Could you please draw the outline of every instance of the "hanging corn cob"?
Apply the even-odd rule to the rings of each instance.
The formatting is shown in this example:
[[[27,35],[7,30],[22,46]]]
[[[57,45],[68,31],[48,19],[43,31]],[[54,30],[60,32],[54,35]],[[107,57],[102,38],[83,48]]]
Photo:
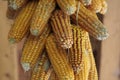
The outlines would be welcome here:
[[[32,72],[31,80],[48,80],[51,73],[52,72],[50,68],[50,63],[47,56],[46,57],[46,53],[43,53],[42,55],[35,66]]]
[[[68,15],[70,15],[74,13],[75,13],[76,9],[76,4],[75,0],[56,0],[59,6],[62,10],[62,11]]]
[[[78,22],[78,26],[79,25],[84,29],[87,31],[88,31],[89,34],[95,38],[99,40],[103,40],[107,38],[108,37],[108,33],[105,27],[98,19],[99,18],[96,18],[94,13],[87,9],[81,4],[80,3],[80,8],[78,14],[78,15],[77,17],[77,12],[71,16],[72,20],[76,25],[77,23],[75,22]]]
[[[25,6],[26,7],[22,9],[14,22],[8,34],[8,38],[10,43],[16,43],[22,40],[23,37],[27,34],[29,30],[30,22],[32,16],[37,5],[37,1],[29,1],[29,3]]]
[[[32,20],[30,30],[32,35],[37,36],[41,34],[45,27],[45,26],[49,19],[52,13],[52,12],[55,8],[55,0],[39,0],[39,2],[34,14]]]
[[[70,22],[70,16],[67,15],[60,10],[56,10],[53,14],[51,18],[51,21],[50,22],[52,26],[52,28],[55,34],[57,40],[60,45],[64,48],[70,48],[71,47],[73,43],[72,30]]]
[[[8,6],[13,9],[16,10],[22,7],[26,4],[28,0],[8,0],[8,4],[9,2]]]
[[[73,31],[73,45],[70,49],[70,54],[69,59],[70,57],[70,63],[71,63],[73,68],[75,72],[75,73],[79,73],[81,68],[81,65],[80,67],[82,60],[82,54],[86,53],[85,52],[85,38],[87,34],[88,33],[84,30],[80,28],[79,27],[79,26],[72,25]]]
[[[58,46],[56,42],[55,37],[52,35],[50,35],[47,40],[46,44],[46,48],[48,53],[49,58],[54,70],[55,70],[55,72],[60,80],[74,80],[74,74],[72,68],[69,63],[68,61],[67,63],[67,56],[65,50]]]
[[[86,51],[89,55],[91,67],[89,73],[88,80],[98,80],[98,76],[96,67],[95,60],[93,54],[91,45],[89,36],[88,34],[85,40],[85,43]]]
[[[46,41],[46,39],[50,32],[50,27],[47,25],[43,32],[41,36],[36,37],[31,35],[32,34],[29,35],[25,44],[24,45],[24,46],[21,59],[21,63],[24,70],[27,71],[35,66],[36,63],[39,57],[43,51],[44,50],[44,46]]]

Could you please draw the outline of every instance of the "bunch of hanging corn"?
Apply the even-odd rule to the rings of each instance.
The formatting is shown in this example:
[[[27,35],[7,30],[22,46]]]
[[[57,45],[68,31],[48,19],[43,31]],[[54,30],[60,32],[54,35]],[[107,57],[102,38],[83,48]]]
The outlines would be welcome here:
[[[31,70],[31,80],[98,80],[98,76],[95,62],[93,54],[90,40],[89,35],[93,37],[98,40],[103,40],[107,38],[108,37],[108,33],[105,26],[98,18],[96,14],[96,13],[105,14],[107,10],[107,2],[104,0],[8,0],[8,8],[6,14],[6,16],[10,19],[14,19],[14,22],[8,34],[8,39],[10,43],[17,43],[21,41],[24,37],[26,39],[24,45],[23,50],[22,48],[21,65],[23,68],[24,72]]]

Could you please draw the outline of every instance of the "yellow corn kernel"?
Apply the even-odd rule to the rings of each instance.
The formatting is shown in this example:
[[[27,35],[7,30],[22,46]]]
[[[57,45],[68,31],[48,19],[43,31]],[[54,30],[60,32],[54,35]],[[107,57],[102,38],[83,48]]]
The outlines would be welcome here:
[[[90,35],[99,40],[103,40],[107,38],[109,36],[107,31],[105,27],[98,19],[95,15],[94,13],[87,9],[81,4],[80,3],[80,8],[77,16],[77,12],[71,16],[73,23],[77,24],[87,31],[87,33],[88,31]],[[76,23],[77,22],[79,23]]]
[[[55,72],[60,80],[74,80],[74,73],[72,68],[70,64],[67,60],[67,56],[65,50],[57,45],[55,38],[52,34],[47,38],[46,47],[50,61],[52,65]]]
[[[53,70],[50,76],[49,80],[59,80],[54,70]]]
[[[85,40],[85,44],[86,50],[85,51],[89,54],[90,62],[91,65],[89,73],[88,80],[98,80],[98,76],[96,67],[95,60],[93,54],[91,45],[89,35],[88,35]]]
[[[36,36],[41,35],[42,31],[44,30],[45,26],[47,23],[51,15],[53,10],[55,9],[56,5],[55,6],[56,1],[54,0],[39,0],[39,2],[34,14],[32,18],[32,20],[30,30],[32,35]]]
[[[8,0],[8,6],[15,10],[16,10],[22,7],[26,4],[28,0]]]
[[[26,7],[22,9],[17,17],[14,22],[9,32],[8,37],[10,43],[15,43],[21,41],[24,36],[29,32],[30,21],[36,7],[37,3],[37,1],[29,1],[29,3],[25,6]]]
[[[75,0],[56,0],[58,4],[62,10],[62,11],[68,15],[74,14],[76,10],[76,4]]]
[[[47,25],[42,34],[41,35],[41,36],[36,37],[32,35],[29,35],[27,39],[25,44],[24,45],[22,53],[21,62],[22,66],[25,71],[27,71],[35,66],[35,64],[37,61],[42,52],[43,52],[45,45],[46,40],[48,35],[49,35],[50,31],[50,27]]]
[[[106,0],[101,0],[102,6],[100,13],[103,14],[105,14],[107,11],[108,6]]]
[[[43,53],[42,55],[36,64],[32,72],[31,80],[48,80],[47,76],[48,78],[49,76],[49,74],[47,74],[52,72],[49,70],[50,66],[50,63],[47,56],[46,57],[46,53]]]
[[[90,5],[92,1],[93,0],[79,0],[80,2],[86,6]]]
[[[53,14],[51,18],[51,21],[50,22],[52,26],[53,31],[58,42],[61,46],[61,47],[66,48],[70,48],[71,47],[73,43],[73,39],[72,30],[70,22],[70,16],[67,15],[60,10],[56,10]]]
[[[96,13],[100,12],[100,11],[102,7],[101,1],[99,0],[92,0],[91,5],[88,6],[88,9]]]
[[[82,53],[82,61],[80,67],[80,72],[79,73],[75,73],[75,80],[90,80],[88,78],[91,65],[90,62],[89,54],[87,53]],[[94,80],[93,78],[92,80]]]
[[[80,71],[81,65],[80,67],[82,60],[82,54],[86,53],[85,52],[85,38],[87,34],[88,33],[84,30],[80,28],[79,27],[79,26],[72,25],[73,31],[73,45],[70,49],[70,53],[69,58],[70,62],[72,65],[73,69],[75,73],[79,73]]]

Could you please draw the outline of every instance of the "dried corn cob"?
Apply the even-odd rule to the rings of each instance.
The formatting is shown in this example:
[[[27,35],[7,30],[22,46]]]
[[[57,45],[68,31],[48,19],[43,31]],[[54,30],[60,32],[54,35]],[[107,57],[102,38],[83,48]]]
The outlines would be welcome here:
[[[60,80],[74,80],[74,75],[71,65],[70,66],[69,62],[67,62],[67,57],[66,53],[64,49],[56,45],[58,44],[54,41],[56,41],[54,36],[52,35],[50,35],[47,40],[46,44],[46,48],[48,53],[49,58],[54,70],[55,70],[55,72]]]
[[[55,0],[39,0],[39,2],[34,14],[32,20],[30,30],[32,34],[33,35],[37,36],[41,34],[45,27],[45,26],[49,19],[53,10],[55,9]]]
[[[99,0],[92,0],[91,5],[88,6],[88,9],[96,13],[100,12],[100,11],[102,7],[101,1]]]
[[[74,13],[75,13],[76,9],[76,4],[75,0],[56,0],[58,4],[62,10],[62,11],[68,15],[70,15]]]
[[[49,80],[59,80],[54,70],[53,70],[50,76]]]
[[[71,16],[72,20],[76,25],[77,23],[75,22],[78,22],[78,26],[79,25],[87,31],[88,31],[90,35],[99,40],[103,40],[107,38],[109,36],[107,31],[105,27],[98,19],[99,18],[96,18],[94,13],[85,8],[81,3],[80,6],[81,4],[80,9],[78,13],[78,17],[77,14],[76,16],[77,12]]]
[[[53,14],[51,18],[51,22],[50,22],[52,26],[52,28],[55,34],[57,40],[60,45],[64,48],[70,48],[72,46],[73,42],[72,30],[70,22],[70,17],[64,13],[60,10],[56,10]]]
[[[37,1],[29,1],[29,3],[25,6],[26,7],[22,9],[14,22],[14,23],[11,28],[9,32],[8,37],[10,43],[13,43],[21,41],[21,40],[26,34],[29,30],[30,22],[30,20],[33,14],[37,4]]]
[[[75,80],[89,80],[88,77],[90,69],[91,63],[90,65],[90,61],[89,54],[87,53],[83,53],[82,55],[83,59],[82,57],[82,62],[80,68],[81,68],[79,73],[77,75],[75,72]],[[93,80],[93,79],[92,78],[92,80]]]
[[[46,57],[46,53],[43,53],[43,54],[40,59],[39,59],[37,64],[35,66],[32,72],[32,75],[31,80],[49,80],[45,78],[47,77],[45,76],[50,77],[48,76],[50,75],[45,73],[48,72],[50,73],[49,67],[50,69],[50,63],[47,56]]]
[[[16,10],[22,7],[26,4],[28,0],[8,0],[8,4],[9,2],[8,6],[15,10]]]
[[[93,0],[79,0],[80,2],[86,6],[90,5],[92,1]]]
[[[91,45],[89,37],[89,34],[86,38],[85,42],[86,52],[89,54],[91,67],[90,70],[88,78],[88,80],[98,80],[98,76],[96,67],[95,60],[93,54]]]
[[[106,0],[101,0],[102,6],[100,13],[103,14],[105,14],[107,11],[107,5],[108,7]]]
[[[26,44],[25,42],[24,46],[21,59],[21,63],[24,70],[27,71],[31,68],[33,68],[39,57],[44,49],[44,44],[45,46],[46,39],[50,32],[50,27],[47,25],[42,34],[40,34],[42,35],[37,37],[30,35],[29,36],[27,39]]]
[[[79,73],[81,66],[80,67],[82,60],[82,54],[86,53],[85,52],[85,38],[87,34],[88,33],[84,30],[80,28],[79,27],[79,26],[72,25],[73,31],[73,45],[70,49],[70,54],[69,59],[70,57],[70,63],[71,63],[73,68],[75,72],[75,73]]]

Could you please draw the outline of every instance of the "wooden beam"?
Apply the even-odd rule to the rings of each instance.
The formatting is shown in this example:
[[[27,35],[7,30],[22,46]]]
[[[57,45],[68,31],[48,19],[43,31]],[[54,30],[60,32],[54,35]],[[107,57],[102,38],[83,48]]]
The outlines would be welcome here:
[[[120,74],[120,8],[119,10],[120,4],[120,0],[107,0],[109,8],[107,13],[104,18],[104,24],[106,25],[110,35],[108,39],[102,42],[101,51],[101,59],[100,74],[100,80],[120,80],[119,78]]]
[[[4,1],[0,0],[0,80],[18,80],[18,69],[17,60],[16,45],[10,45],[8,42],[7,38],[8,32],[10,28],[11,23],[12,21],[7,19],[6,16],[7,2],[8,1]]]

